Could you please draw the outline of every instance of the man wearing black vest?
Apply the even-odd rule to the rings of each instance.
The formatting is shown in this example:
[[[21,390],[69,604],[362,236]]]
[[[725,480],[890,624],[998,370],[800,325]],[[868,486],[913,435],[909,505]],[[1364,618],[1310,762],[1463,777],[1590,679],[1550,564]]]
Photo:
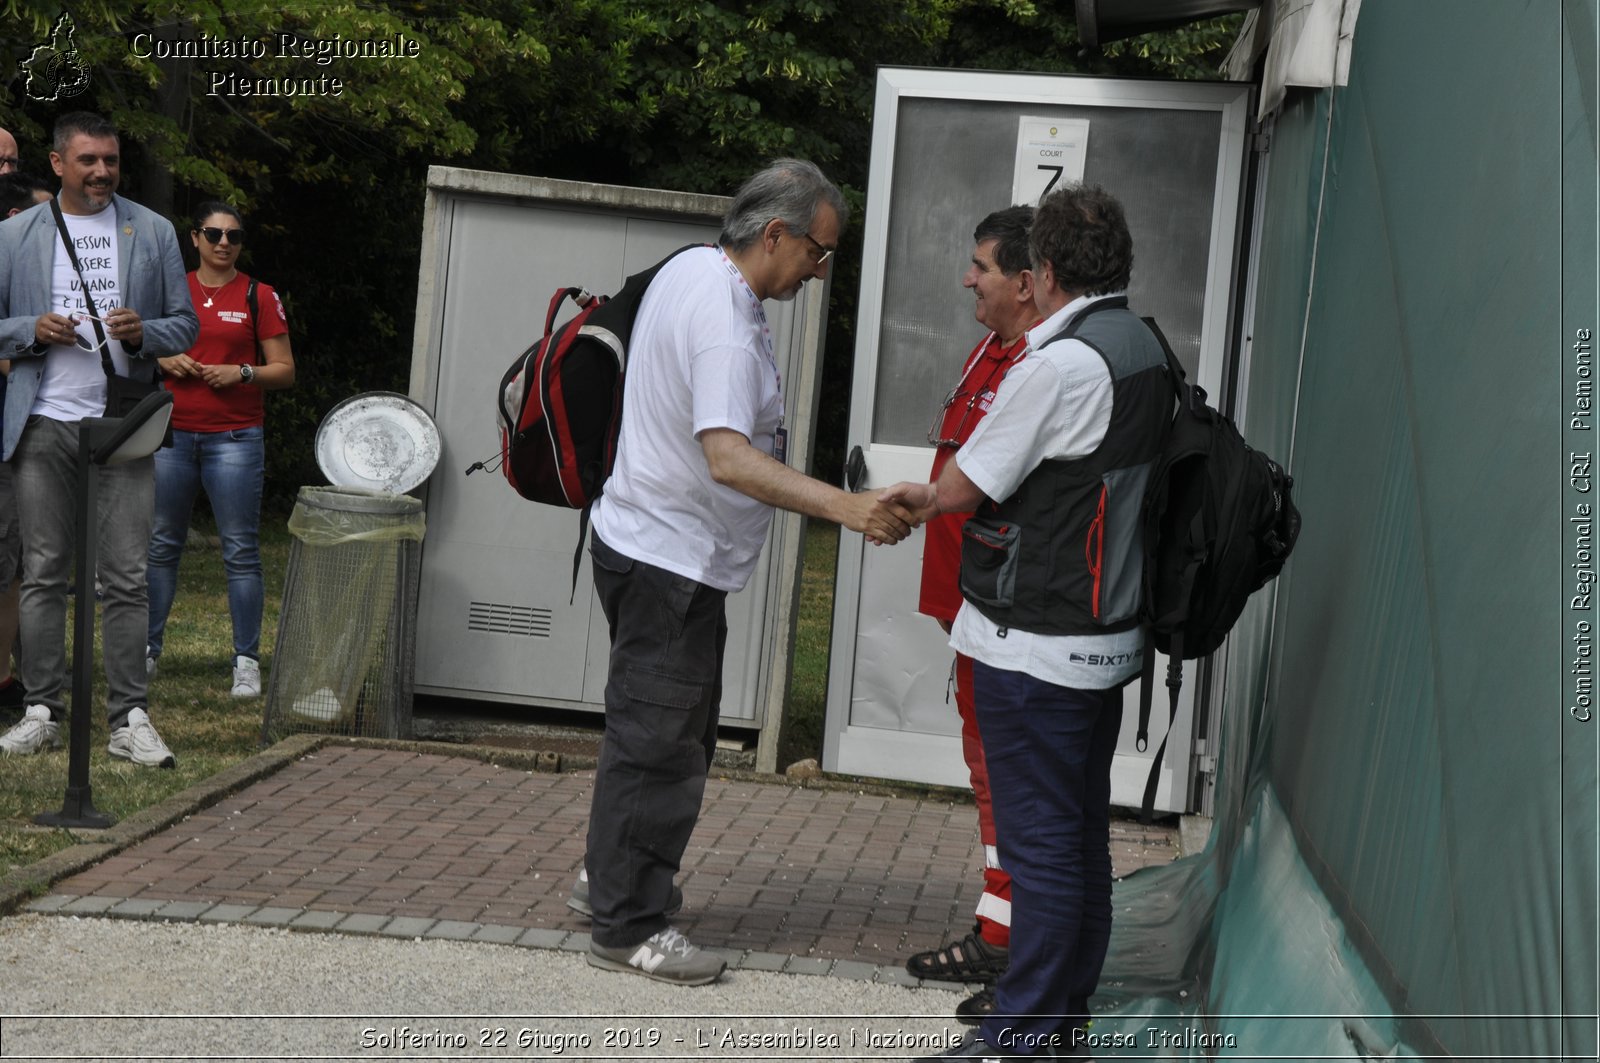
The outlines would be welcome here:
[[[974,1037],[945,1055],[1084,1056],[1089,1001],[1099,977],[1110,934],[1109,772],[1121,722],[1121,687],[1139,673],[1144,641],[1137,620],[1141,573],[1140,500],[1172,402],[1162,346],[1126,303],[1133,246],[1121,205],[1098,187],[1071,186],[1055,192],[1038,207],[1030,238],[1036,303],[1045,320],[1028,332],[1030,353],[1007,374],[984,421],[933,484],[896,484],[879,497],[913,506],[922,520],[940,512],[977,510],[964,530],[961,579],[964,602],[952,630],[951,647],[974,658],[975,703],[987,763],[1002,865],[1012,874],[1011,965],[997,983],[995,1008]]]

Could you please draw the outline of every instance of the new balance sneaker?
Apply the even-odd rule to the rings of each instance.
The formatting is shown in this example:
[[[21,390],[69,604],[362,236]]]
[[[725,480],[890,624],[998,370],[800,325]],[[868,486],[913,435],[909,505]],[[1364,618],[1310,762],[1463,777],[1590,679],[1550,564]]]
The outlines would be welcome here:
[[[50,710],[44,705],[35,704],[27,707],[21,720],[0,737],[0,755],[31,755],[46,749],[60,749],[59,725],[52,720]]]
[[[261,696],[261,678],[259,661],[241,654],[234,658],[232,696],[236,698],[254,698]]]
[[[111,731],[108,751],[112,756],[126,759],[143,766],[175,767],[175,757],[156,731],[144,709],[136,708],[129,712],[126,724]]]
[[[586,916],[593,917],[593,912],[589,897],[589,881],[586,868],[582,868],[570,891],[566,903],[568,907]],[[662,914],[671,917],[683,908],[683,895],[681,890],[675,883],[671,888],[666,907]]]
[[[693,945],[681,932],[669,926],[638,945],[614,949],[591,942],[588,961],[591,966],[609,970],[640,974],[660,981],[683,985],[703,985],[717,980],[725,969],[726,962]]]

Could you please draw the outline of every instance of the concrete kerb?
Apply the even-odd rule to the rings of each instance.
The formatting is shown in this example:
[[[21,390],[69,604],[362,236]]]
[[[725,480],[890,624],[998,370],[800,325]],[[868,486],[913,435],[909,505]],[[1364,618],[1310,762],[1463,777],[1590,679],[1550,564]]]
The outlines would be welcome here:
[[[43,915],[58,914],[149,922],[225,923],[312,934],[469,942],[515,948],[588,953],[590,936],[583,932],[443,921],[427,918],[303,910],[241,904],[193,902],[130,902],[114,897],[75,897],[52,895],[26,906],[27,912]],[[811,957],[740,949],[714,948],[706,950],[726,959],[729,970],[827,977],[911,988],[923,987],[949,991],[974,992],[979,985],[916,978],[899,966],[876,965],[858,960]]]
[[[595,769],[599,759],[595,755],[512,748],[445,741],[401,740],[338,736],[321,736],[341,745],[371,748],[394,749],[439,755],[468,757],[497,766],[529,771],[560,773]],[[841,775],[795,776],[713,764],[711,777],[728,781],[778,785],[829,792],[845,792],[875,796],[930,799],[961,804],[974,804],[973,794],[967,789],[917,783],[888,782],[878,779]]]

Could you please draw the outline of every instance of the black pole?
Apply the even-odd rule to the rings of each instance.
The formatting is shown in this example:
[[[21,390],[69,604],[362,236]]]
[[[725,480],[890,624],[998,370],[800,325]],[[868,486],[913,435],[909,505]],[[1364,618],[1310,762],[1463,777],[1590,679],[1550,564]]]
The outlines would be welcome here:
[[[89,773],[93,696],[96,560],[98,531],[96,523],[99,466],[92,459],[93,448],[90,423],[86,418],[79,427],[75,562],[76,574],[72,698],[69,744],[69,775],[62,808],[58,813],[40,813],[33,818],[38,824],[61,827],[108,828],[115,820],[94,808]]]

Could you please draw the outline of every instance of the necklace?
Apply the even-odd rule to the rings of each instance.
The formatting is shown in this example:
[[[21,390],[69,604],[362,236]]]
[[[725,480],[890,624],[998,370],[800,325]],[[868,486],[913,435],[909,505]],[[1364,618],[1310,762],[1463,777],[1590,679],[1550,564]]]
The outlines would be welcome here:
[[[213,300],[215,295],[219,293],[222,288],[227,286],[237,275],[237,273],[230,277],[221,284],[213,288],[208,288],[204,283],[199,280],[199,276],[197,271],[196,276],[196,282],[206,296],[205,302],[201,305],[208,308],[213,306]]]

